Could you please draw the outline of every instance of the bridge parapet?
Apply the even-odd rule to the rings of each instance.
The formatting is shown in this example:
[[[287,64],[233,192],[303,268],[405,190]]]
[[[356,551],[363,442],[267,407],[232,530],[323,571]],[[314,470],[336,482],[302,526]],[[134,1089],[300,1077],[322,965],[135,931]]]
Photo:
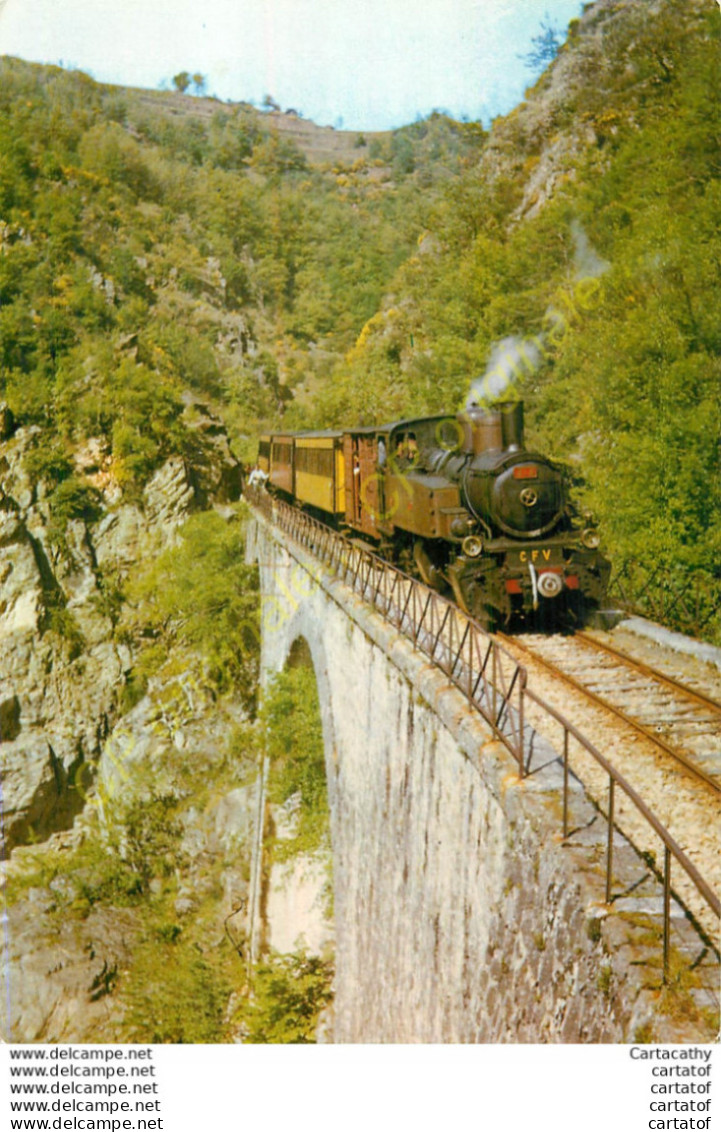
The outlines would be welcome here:
[[[569,746],[584,739],[564,726],[564,761],[525,722],[526,673],[500,645],[445,599],[295,510],[259,492],[252,501],[274,526],[257,517],[251,547],[260,561],[264,596],[263,665],[267,672],[281,667],[298,635],[309,641],[323,706],[335,865],[337,946],[336,1039],[372,1041],[626,1040],[651,1028],[668,1040],[679,1038],[678,1027],[658,1015],[662,979],[713,951],[696,933],[670,890],[670,846],[661,883],[616,827],[613,810],[592,805],[569,767]],[[626,786],[609,766],[611,797]],[[681,1036],[699,1037],[705,1026],[698,1019]],[[697,987],[690,996],[704,1012]]]

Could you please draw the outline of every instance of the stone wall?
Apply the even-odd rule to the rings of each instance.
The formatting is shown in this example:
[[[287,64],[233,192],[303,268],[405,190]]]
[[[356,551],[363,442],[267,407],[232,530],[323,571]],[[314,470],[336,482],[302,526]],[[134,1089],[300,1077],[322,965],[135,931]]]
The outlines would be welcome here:
[[[690,1036],[683,1025],[659,1018],[658,972],[643,941],[649,925],[603,905],[603,823],[574,780],[573,811],[578,833],[563,844],[560,838],[560,765],[555,758],[521,782],[509,754],[446,679],[354,594],[260,519],[252,520],[248,552],[259,561],[264,608],[262,659],[265,674],[281,669],[299,636],[308,642],[317,678],[323,713],[334,863],[336,960],[334,1041],[347,1042],[589,1042],[633,1040],[640,1034],[678,1040]],[[616,834],[616,884],[629,889],[644,880],[645,865],[620,834]]]

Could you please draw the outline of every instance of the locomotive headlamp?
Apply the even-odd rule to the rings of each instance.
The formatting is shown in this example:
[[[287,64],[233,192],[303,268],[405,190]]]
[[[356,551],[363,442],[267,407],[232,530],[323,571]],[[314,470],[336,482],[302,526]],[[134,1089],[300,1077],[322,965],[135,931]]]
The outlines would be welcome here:
[[[590,550],[595,550],[599,548],[600,544],[600,536],[597,530],[590,528],[585,528],[580,535],[580,540],[583,546]]]
[[[478,557],[482,554],[483,548],[483,540],[477,535],[469,535],[462,541],[462,549],[465,556],[472,558]]]
[[[562,587],[562,579],[558,574],[550,572],[544,572],[539,575],[538,580],[538,590],[543,597],[548,598],[552,598],[557,596],[561,593]]]

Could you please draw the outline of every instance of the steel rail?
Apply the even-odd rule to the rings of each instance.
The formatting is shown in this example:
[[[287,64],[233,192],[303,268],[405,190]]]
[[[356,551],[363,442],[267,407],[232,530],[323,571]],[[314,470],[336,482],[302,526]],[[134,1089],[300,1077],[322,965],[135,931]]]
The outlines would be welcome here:
[[[554,662],[542,656],[526,643],[517,638],[512,639],[502,633],[496,633],[501,640],[527,654],[537,663],[562,680],[603,709],[610,712],[678,762],[690,773],[716,793],[721,793],[721,785],[717,777],[710,775],[682,750],[670,743],[663,737],[610,701],[561,668]],[[584,642],[594,640],[582,634]],[[683,685],[678,685],[679,689],[686,690]],[[574,634],[574,639],[580,634]]]
[[[717,897],[708,884],[672,836],[646,804],[638,793],[585,736],[559,712],[529,688],[525,688],[525,695],[551,716],[582,746],[586,749],[630,799],[682,867],[716,915],[721,917],[721,900]]]
[[[679,691],[688,698],[697,702],[701,705],[709,708],[721,717],[721,703],[697,689],[691,688],[665,673],[632,656],[616,646],[599,640],[583,630],[575,630],[574,639],[580,639],[594,648],[605,652],[609,655],[620,660],[643,674],[652,678],[658,683],[664,683],[674,690]]]

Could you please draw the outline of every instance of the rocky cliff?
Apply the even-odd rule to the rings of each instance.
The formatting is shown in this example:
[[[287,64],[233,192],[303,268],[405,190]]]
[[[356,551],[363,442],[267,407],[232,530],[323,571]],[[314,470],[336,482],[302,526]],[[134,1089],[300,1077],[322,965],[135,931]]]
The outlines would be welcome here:
[[[101,439],[88,441],[74,453],[74,481],[94,500],[93,512],[81,517],[59,516],[52,485],[34,473],[45,434],[0,408],[0,752],[4,841],[4,891],[8,924],[4,1037],[10,1040],[115,1040],[146,1031],[140,988],[121,1009],[107,1006],[118,979],[128,974],[131,956],[154,929],[180,935],[183,922],[214,892],[223,908],[220,922],[242,903],[244,877],[236,850],[249,822],[247,792],[228,773],[228,736],[245,715],[232,701],[219,706],[209,689],[185,677],[187,657],[171,657],[138,704],[127,712],[126,682],[143,644],[123,628],[125,583],[136,569],[173,545],[192,512],[217,505],[226,510],[240,494],[241,470],[221,425],[202,404],[188,400],[184,417],[194,441],[190,457],[174,457],[158,468],[141,493],[130,498],[116,479],[113,461]],[[146,862],[161,846],[168,860],[157,869]],[[158,1040],[184,1040],[172,1030],[156,1034]],[[221,878],[217,866],[227,855],[231,858]]]
[[[81,806],[104,741],[117,715],[119,694],[133,661],[133,647],[114,632],[122,608],[122,585],[132,566],[172,543],[178,529],[194,509],[240,497],[240,466],[231,452],[222,426],[202,406],[190,401],[185,412],[200,441],[195,462],[175,456],[156,471],[139,499],[128,502],[114,478],[112,462],[101,440],[87,442],[75,455],[76,473],[82,485],[94,489],[98,502],[94,521],[70,517],[61,528],[53,509],[46,481],[33,479],[32,470],[38,447],[47,441],[40,428],[17,426],[5,409],[3,441],[0,445],[0,732],[6,850],[68,826]]]
[[[688,0],[684,7],[685,26],[681,26],[667,0],[600,0],[583,6],[582,15],[570,23],[567,42],[525,98],[510,114],[496,121],[478,165],[479,179],[490,184],[503,179],[517,179],[523,186],[522,199],[513,216],[516,221],[536,216],[564,184],[577,178],[579,158],[590,151],[598,152],[599,171],[609,163],[602,152],[626,125],[640,130],[646,103],[666,87],[676,68],[671,45],[677,47],[699,16],[711,9],[710,0]]]

